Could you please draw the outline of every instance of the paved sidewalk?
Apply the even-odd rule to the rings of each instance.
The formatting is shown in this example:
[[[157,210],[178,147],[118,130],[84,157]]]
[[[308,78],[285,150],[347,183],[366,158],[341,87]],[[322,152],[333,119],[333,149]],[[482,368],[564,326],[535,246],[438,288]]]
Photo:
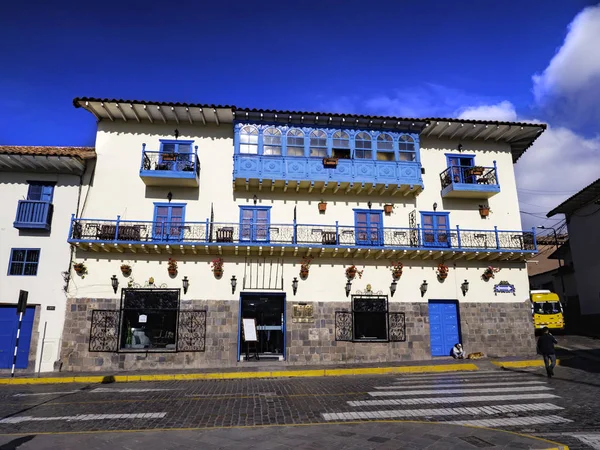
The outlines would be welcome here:
[[[217,448],[226,450],[233,449],[330,449],[334,448],[355,449],[398,449],[419,450],[425,448],[429,450],[459,450],[490,447],[501,449],[568,449],[568,447],[556,442],[521,434],[491,429],[432,423],[408,422],[356,422],[337,424],[254,427],[237,427],[196,430],[168,430],[120,433],[116,432],[72,434],[35,434],[20,436],[0,435],[0,448],[17,448],[21,450],[38,450],[52,448],[72,449],[79,448],[108,449],[123,448],[141,448],[147,450]]]

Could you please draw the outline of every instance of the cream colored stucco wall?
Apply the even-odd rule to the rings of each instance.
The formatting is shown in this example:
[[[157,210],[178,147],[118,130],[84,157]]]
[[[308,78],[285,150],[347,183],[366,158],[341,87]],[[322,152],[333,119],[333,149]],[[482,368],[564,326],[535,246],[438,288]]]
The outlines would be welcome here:
[[[3,213],[0,217],[0,304],[17,304],[20,289],[29,291],[28,305],[41,305],[39,328],[32,330],[32,334],[39,333],[39,338],[36,359],[37,364],[35,370],[39,368],[42,337],[45,323],[47,323],[46,336],[41,371],[52,371],[54,362],[59,359],[59,351],[65,313],[66,295],[63,289],[66,284],[61,273],[69,270],[70,246],[66,241],[71,217],[76,209],[80,180],[79,176],[35,173],[17,173],[1,172],[0,177],[0,196],[4,206]],[[51,233],[27,230],[18,230],[13,227],[19,200],[27,198],[28,180],[56,182],[53,199],[54,209]],[[8,267],[12,248],[40,249],[40,259],[37,276],[8,276]],[[55,306],[55,311],[47,310],[47,306]]]

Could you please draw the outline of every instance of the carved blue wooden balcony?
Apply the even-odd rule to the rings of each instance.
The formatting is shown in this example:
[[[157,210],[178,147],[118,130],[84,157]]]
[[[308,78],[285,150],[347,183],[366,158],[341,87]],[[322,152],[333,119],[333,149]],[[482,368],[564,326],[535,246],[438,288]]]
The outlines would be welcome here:
[[[486,199],[491,197],[500,192],[500,187],[497,174],[496,164],[494,162],[494,167],[470,166],[453,166],[449,167],[440,174],[441,185],[442,189],[441,194],[443,198],[463,198]]]
[[[135,251],[170,252],[174,249],[186,253],[253,255],[257,254],[282,256],[295,254],[303,247],[303,253],[325,254],[332,256],[368,257],[372,255],[399,258],[405,257],[439,258],[453,255],[457,258],[498,260],[521,259],[536,252],[535,229],[527,231],[485,230],[471,230],[458,228],[443,230],[433,230],[420,227],[412,228],[345,226],[337,223],[331,224],[249,224],[210,222],[163,222],[85,219],[73,217],[68,242],[82,249],[92,251]]]
[[[140,176],[146,185],[151,186],[166,186],[199,187],[200,166],[197,154],[197,147],[196,152],[170,153],[162,151],[150,151],[146,150],[144,145],[142,153],[142,159],[140,171]]]
[[[50,231],[53,212],[53,204],[45,201],[25,200],[20,200],[18,204],[16,216],[13,226],[18,229],[30,229]]]

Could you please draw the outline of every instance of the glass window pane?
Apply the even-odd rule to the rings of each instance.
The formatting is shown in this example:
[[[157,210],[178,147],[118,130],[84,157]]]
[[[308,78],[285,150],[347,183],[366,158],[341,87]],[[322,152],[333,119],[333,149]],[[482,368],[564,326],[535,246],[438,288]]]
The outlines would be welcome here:
[[[347,133],[343,131],[336,131],[333,135],[333,148],[344,149],[348,149],[350,148],[349,137],[348,133]]]
[[[139,310],[124,309],[123,313],[121,339],[121,348],[136,349],[158,349],[175,350],[176,336],[177,310],[171,310],[137,309]]]
[[[9,275],[21,275],[23,272],[24,264],[22,263],[15,263],[13,262],[10,267]]]
[[[37,263],[26,263],[24,268],[23,275],[36,275],[37,273]]]
[[[388,134],[382,134],[378,136],[377,141],[377,149],[380,150],[393,150],[393,141],[392,137]]]
[[[12,261],[15,262],[21,262],[25,261],[26,251],[27,250],[13,250],[12,255]]]
[[[400,151],[399,156],[400,161],[414,161],[416,160],[416,156],[414,152],[401,152]]]
[[[163,145],[162,143],[162,152],[167,153],[174,153],[175,151],[175,144],[168,144],[164,143]]]
[[[393,161],[395,160],[395,156],[393,152],[385,151],[378,151],[377,154],[377,160],[382,161]]]
[[[38,184],[30,184],[29,186],[27,199],[37,201],[41,199],[42,193],[42,186]]]
[[[36,262],[36,264],[39,260],[39,251],[37,250],[30,250],[26,252],[26,261],[29,262]]]
[[[191,144],[179,144],[178,147],[178,152],[181,153],[189,153],[192,151]]]

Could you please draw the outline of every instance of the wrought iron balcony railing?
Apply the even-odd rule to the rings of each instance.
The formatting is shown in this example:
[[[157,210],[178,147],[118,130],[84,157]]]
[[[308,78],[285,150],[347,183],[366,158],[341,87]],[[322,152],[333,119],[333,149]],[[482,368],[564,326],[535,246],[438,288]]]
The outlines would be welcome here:
[[[144,146],[141,168],[141,171],[162,171],[179,172],[193,172],[197,176],[199,176],[200,167],[197,154],[193,152],[185,153],[170,153],[155,151],[147,151]]]
[[[441,184],[443,189],[452,184],[490,185],[498,185],[497,173],[497,167],[467,166],[450,166],[440,174]]]
[[[536,252],[535,228],[530,231],[480,230],[461,229],[435,230],[419,227],[411,228],[349,226],[334,224],[250,224],[211,222],[166,222],[82,219],[73,217],[69,237],[70,243],[175,244],[217,245],[224,246],[230,245],[259,246],[266,245],[320,247],[432,250],[507,252]]]
[[[18,203],[17,211],[15,220],[13,224],[16,229],[41,229],[49,231],[51,228],[51,224],[53,212],[53,204],[47,201],[21,200]]]

